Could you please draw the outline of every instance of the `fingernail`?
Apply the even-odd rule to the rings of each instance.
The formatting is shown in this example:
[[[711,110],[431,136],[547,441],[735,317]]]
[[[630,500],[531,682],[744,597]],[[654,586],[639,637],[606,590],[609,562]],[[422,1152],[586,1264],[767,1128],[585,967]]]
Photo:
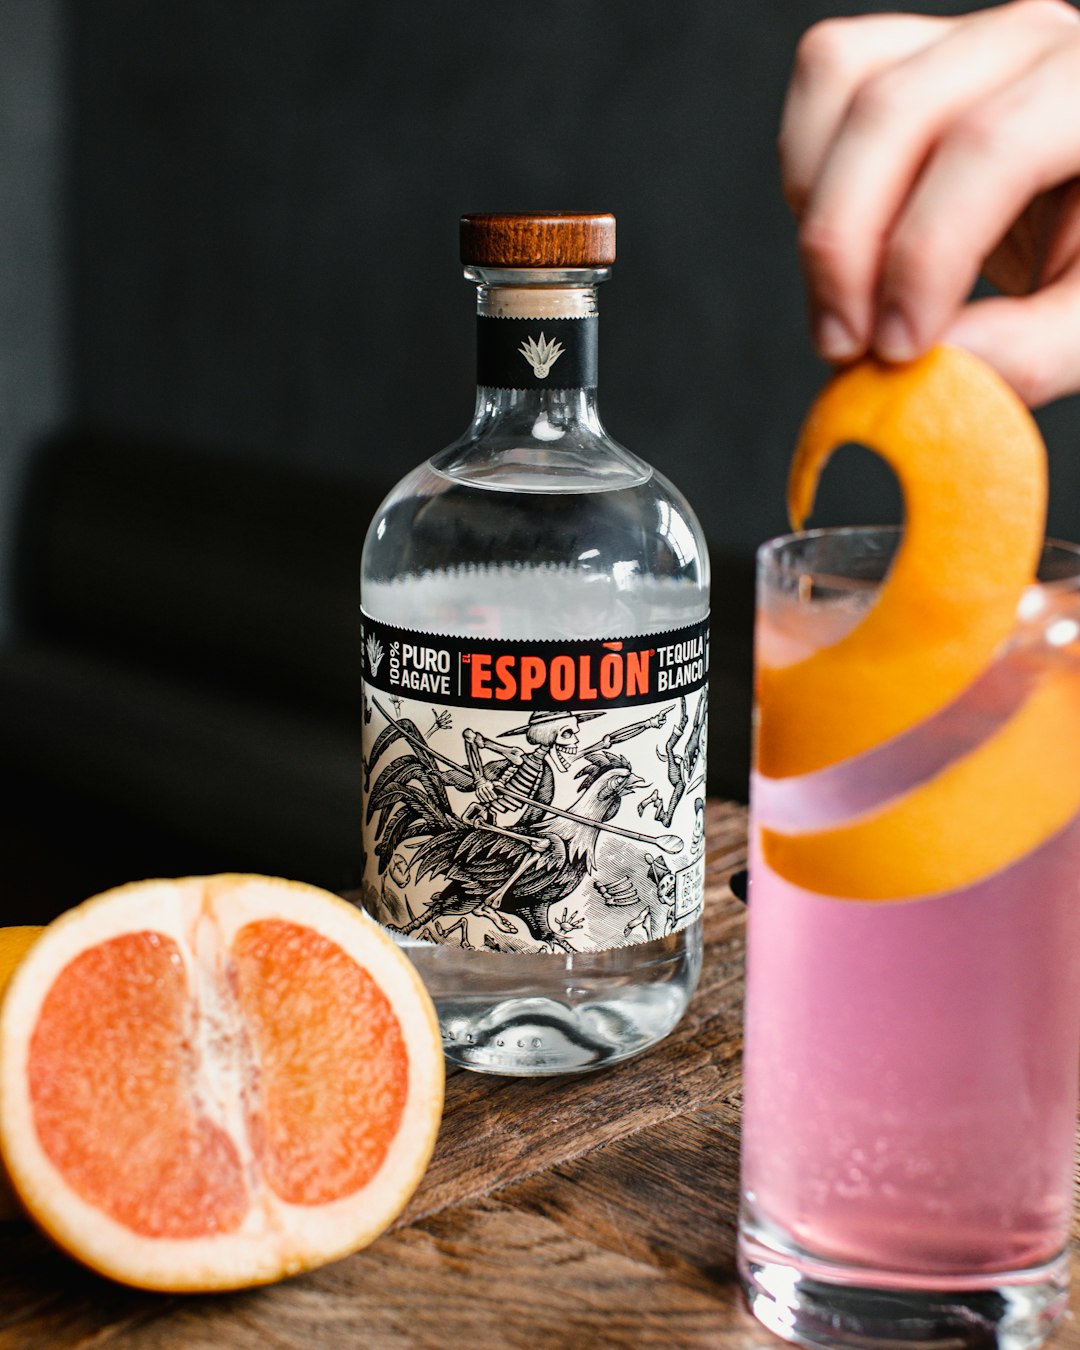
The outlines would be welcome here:
[[[841,318],[833,312],[823,312],[817,321],[815,335],[815,344],[819,352],[826,360],[839,362],[849,360],[860,353],[862,345]]]
[[[876,353],[885,360],[891,362],[902,362],[911,360],[918,355],[918,348],[913,331],[906,317],[898,308],[890,306],[882,310],[875,332],[874,345]]]

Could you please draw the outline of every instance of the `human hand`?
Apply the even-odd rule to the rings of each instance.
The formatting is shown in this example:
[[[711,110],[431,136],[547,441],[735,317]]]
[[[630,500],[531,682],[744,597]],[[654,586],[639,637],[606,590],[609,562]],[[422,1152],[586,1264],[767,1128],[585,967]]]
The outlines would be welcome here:
[[[801,41],[783,114],[779,143],[784,193],[798,220],[815,344],[824,358],[839,364],[871,352],[888,361],[907,360],[941,340],[966,347],[992,364],[1032,407],[1080,388],[1080,13],[1062,0],[1019,0],[957,19],[891,13],[825,21],[810,28]],[[973,302],[967,299],[980,272],[1003,294]]]

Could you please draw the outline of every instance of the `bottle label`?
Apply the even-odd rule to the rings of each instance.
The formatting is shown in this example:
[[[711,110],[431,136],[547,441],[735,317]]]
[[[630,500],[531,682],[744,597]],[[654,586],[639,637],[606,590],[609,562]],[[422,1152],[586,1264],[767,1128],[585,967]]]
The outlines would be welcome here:
[[[569,318],[524,318],[479,315],[477,319],[477,383],[483,387],[519,389],[568,388],[594,388],[597,384],[598,315]]]
[[[408,631],[363,616],[364,904],[382,925],[418,940],[507,953],[573,953],[617,948],[668,936],[700,916],[703,900],[708,648],[707,621],[664,633],[592,641],[496,640]]]

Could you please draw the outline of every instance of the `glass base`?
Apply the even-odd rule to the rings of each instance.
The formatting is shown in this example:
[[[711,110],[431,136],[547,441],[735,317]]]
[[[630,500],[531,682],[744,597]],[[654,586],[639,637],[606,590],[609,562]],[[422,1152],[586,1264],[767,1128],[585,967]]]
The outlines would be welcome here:
[[[744,1229],[740,1230],[738,1264],[741,1282],[751,1312],[769,1331],[794,1344],[840,1350],[1024,1350],[1041,1345],[1067,1311],[1068,1257],[1067,1252],[1036,1268],[977,1276],[938,1277],[898,1276],[830,1262],[793,1250],[781,1250]]]
[[[447,1061],[478,1073],[528,1077],[591,1072],[640,1053],[665,1038],[682,1018],[698,980],[702,958],[701,922],[697,921],[678,932],[653,941],[604,951],[560,954],[512,954],[466,949],[453,944],[417,943],[385,929],[408,954],[424,982],[438,1013]]]
[[[504,1000],[494,1005],[479,1002],[435,1000],[443,1033],[444,1053],[450,1062],[478,1072],[524,1076],[582,1073],[608,1066],[643,1051],[665,1037],[674,1028],[685,1010],[688,994],[681,986],[669,985],[657,989],[631,990],[625,999],[610,997],[603,1002],[574,1007],[562,1002],[538,997]]]

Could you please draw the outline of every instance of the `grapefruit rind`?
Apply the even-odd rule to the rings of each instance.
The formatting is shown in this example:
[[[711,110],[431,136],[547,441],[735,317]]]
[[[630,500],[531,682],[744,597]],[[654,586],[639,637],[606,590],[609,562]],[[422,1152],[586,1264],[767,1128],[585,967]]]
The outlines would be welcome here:
[[[868,817],[832,828],[796,835],[761,829],[763,859],[776,874],[804,889],[839,899],[886,901],[921,898],[970,886],[1009,866],[1049,840],[1080,811],[1080,674],[1059,670],[1045,676],[1023,705],[995,734],[927,782]]]
[[[757,769],[768,778],[809,774],[864,752],[900,734],[947,705],[983,671],[1012,628],[1020,598],[1034,577],[1044,535],[1047,488],[1046,451],[1034,419],[1012,390],[989,366],[960,349],[939,347],[905,367],[868,360],[843,370],[825,386],[806,419],[790,472],[788,501],[793,526],[799,529],[812,506],[820,473],[836,448],[851,441],[861,443],[887,461],[899,479],[905,507],[905,532],[888,576],[866,618],[839,640],[790,665],[758,665]]]
[[[427,1167],[438,1134],[443,1098],[444,1070],[440,1031],[433,1007],[415,969],[387,935],[353,906],[313,886],[260,876],[226,875],[133,883],[102,894],[69,911],[48,928],[16,971],[0,1011],[0,1149],[17,1194],[30,1215],[61,1246],[92,1269],[131,1286],[174,1292],[224,1290],[272,1282],[339,1258],[370,1244],[402,1211]],[[408,1091],[399,1127],[380,1169],[367,1185],[347,1197],[319,1205],[292,1205],[254,1180],[250,1207],[236,1231],[197,1238],[147,1238],[134,1232],[79,1196],[45,1153],[38,1138],[28,1086],[28,1051],[42,1005],[57,976],[83,951],[118,936],[151,929],[177,942],[195,988],[210,978],[207,965],[228,950],[244,925],[271,917],[306,925],[335,943],[376,978],[400,1024],[408,1054]],[[219,1103],[232,1138],[242,1138],[243,1103],[232,1098]]]

